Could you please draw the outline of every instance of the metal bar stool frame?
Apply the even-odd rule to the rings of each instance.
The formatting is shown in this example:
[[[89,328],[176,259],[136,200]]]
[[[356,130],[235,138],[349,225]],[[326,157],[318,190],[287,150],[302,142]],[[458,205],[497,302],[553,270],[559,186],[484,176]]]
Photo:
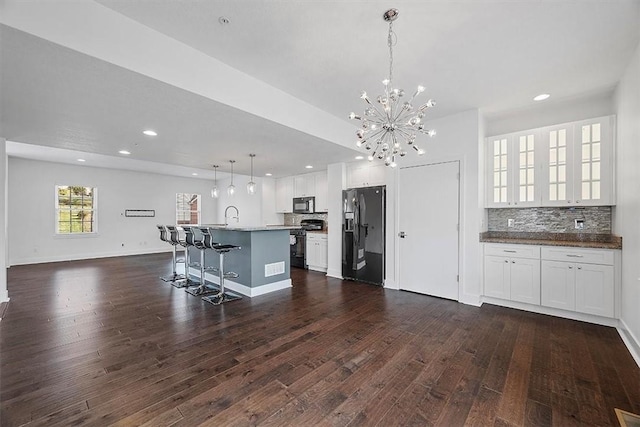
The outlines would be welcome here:
[[[186,256],[182,260],[177,259],[177,246],[182,246],[179,239],[179,233],[176,226],[170,225],[162,226],[164,225],[157,225],[158,229],[162,227],[165,231],[164,238],[163,240],[162,230],[160,239],[169,243],[173,246],[172,263],[172,276],[161,277],[161,279],[167,282],[173,283],[180,282],[186,280],[186,276],[183,274],[177,274],[177,263],[186,263]],[[167,237],[167,233],[169,234]]]
[[[241,250],[240,246],[225,244],[212,245],[213,250],[219,254],[219,267],[218,269],[220,289],[218,293],[201,298],[205,301],[215,305],[219,305],[223,303],[239,299],[243,298],[234,292],[226,291],[224,283],[225,279],[239,278],[238,274],[234,272],[225,272],[224,267],[224,262],[225,254],[234,250]]]
[[[192,226],[185,225],[181,226],[184,232],[184,240],[181,241],[181,243],[185,248],[185,274],[186,278],[183,283],[182,281],[180,286],[175,287],[189,287],[200,286],[200,282],[195,281],[190,278],[189,270],[191,266],[198,267],[200,266],[200,263],[191,263],[191,257],[189,251],[189,247],[196,247],[196,241]]]
[[[200,250],[200,284],[197,286],[187,287],[186,292],[195,296],[203,296],[219,292],[219,288],[215,285],[206,283],[205,272],[207,271],[218,272],[218,268],[214,267],[206,267],[206,250],[211,249],[218,244],[213,242],[213,238],[210,229],[206,227],[198,227],[202,236],[200,240],[194,239],[194,246]]]

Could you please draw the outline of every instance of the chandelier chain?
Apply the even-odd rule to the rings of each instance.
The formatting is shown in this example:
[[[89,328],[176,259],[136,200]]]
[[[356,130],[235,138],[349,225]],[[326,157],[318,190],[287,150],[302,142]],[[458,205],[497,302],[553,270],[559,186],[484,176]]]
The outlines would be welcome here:
[[[388,43],[389,51],[389,84],[390,88],[393,80],[393,48],[392,50],[393,44],[393,35],[394,35],[392,27],[392,21],[389,21]]]

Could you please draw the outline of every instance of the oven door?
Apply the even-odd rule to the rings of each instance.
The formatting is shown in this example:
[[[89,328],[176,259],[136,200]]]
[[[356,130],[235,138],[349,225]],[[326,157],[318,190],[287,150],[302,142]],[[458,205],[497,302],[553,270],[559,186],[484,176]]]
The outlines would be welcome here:
[[[306,236],[304,232],[297,231],[295,232],[292,231],[290,235],[290,261],[291,267],[306,268],[305,256],[306,244]]]

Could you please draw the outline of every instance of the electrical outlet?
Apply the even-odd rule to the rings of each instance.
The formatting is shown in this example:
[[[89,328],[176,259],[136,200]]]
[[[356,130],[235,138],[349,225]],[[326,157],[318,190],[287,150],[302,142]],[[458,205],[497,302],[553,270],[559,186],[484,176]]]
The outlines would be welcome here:
[[[514,227],[514,219],[508,219],[508,227]]]
[[[579,229],[580,230],[584,229],[584,220],[582,219],[575,219],[575,229]]]

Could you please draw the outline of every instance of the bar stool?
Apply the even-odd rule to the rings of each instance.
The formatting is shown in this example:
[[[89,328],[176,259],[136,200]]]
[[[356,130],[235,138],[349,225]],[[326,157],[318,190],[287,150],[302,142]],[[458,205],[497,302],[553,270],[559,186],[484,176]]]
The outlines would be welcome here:
[[[169,225],[164,226],[158,225],[159,230],[162,226],[166,230],[164,236],[167,242],[173,246],[173,253],[172,266],[173,272],[171,276],[163,277],[161,279],[168,282],[174,283],[184,281],[187,277],[184,275],[177,273],[177,262],[184,263],[186,258],[186,257],[180,260],[177,259],[177,246],[181,245],[179,238],[179,233],[176,227],[177,226]],[[161,239],[164,240],[162,234],[161,230]],[[167,237],[166,232],[170,233]]]
[[[224,280],[226,279],[239,278],[238,274],[234,272],[225,272],[224,267],[224,260],[225,254],[231,251],[241,249],[240,246],[225,244],[213,244],[212,249],[219,254],[219,266],[218,270],[220,286],[220,289],[218,293],[208,296],[202,297],[203,300],[212,304],[217,305],[242,298],[241,296],[233,292],[225,291]]]
[[[181,241],[181,245],[185,247],[185,274],[186,278],[180,285],[175,287],[184,287],[199,286],[201,282],[198,282],[191,280],[189,270],[191,266],[200,267],[200,263],[192,263],[189,251],[189,247],[196,247],[196,242],[192,226],[181,226],[185,234],[184,238],[185,239]]]
[[[200,252],[200,284],[197,286],[193,286],[186,289],[186,292],[195,296],[200,296],[218,292],[218,289],[215,285],[206,285],[205,272],[207,271],[218,272],[218,268],[214,267],[206,267],[205,258],[206,249],[212,249],[214,245],[218,245],[213,240],[210,230],[205,227],[199,227],[201,234],[201,239],[194,239],[194,245]]]

